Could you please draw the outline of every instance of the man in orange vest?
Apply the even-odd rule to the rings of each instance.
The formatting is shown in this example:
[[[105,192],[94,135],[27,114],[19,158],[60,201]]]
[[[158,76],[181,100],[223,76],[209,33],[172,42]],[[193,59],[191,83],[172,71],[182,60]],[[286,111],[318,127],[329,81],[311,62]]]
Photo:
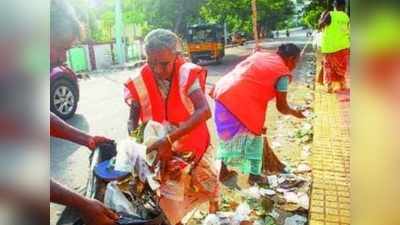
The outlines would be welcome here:
[[[150,32],[145,38],[145,50],[147,57],[147,63],[140,70],[138,74],[134,74],[125,84],[125,100],[131,109],[128,121],[128,132],[130,133],[138,127],[139,122],[143,123],[152,120],[168,126],[173,127],[165,137],[148,147],[148,152],[157,151],[157,158],[161,165],[161,191],[174,177],[180,185],[187,178],[191,179],[191,187],[184,185],[184,197],[181,201],[161,195],[160,205],[171,224],[179,224],[184,215],[202,202],[210,201],[210,212],[216,212],[218,205],[218,182],[217,175],[209,159],[210,147],[210,138],[206,122],[212,115],[204,93],[207,72],[199,66],[185,61],[179,54],[178,49],[180,42],[176,34],[168,30],[162,29],[157,29]],[[186,174],[182,171],[191,171]]]
[[[277,53],[267,53],[257,51],[240,63],[231,71],[219,80],[211,92],[211,96],[215,99],[216,104],[215,109],[215,121],[219,140],[217,157],[223,161],[220,173],[220,180],[224,181],[235,175],[235,172],[227,170],[227,165],[238,168],[245,174],[249,174],[249,178],[248,182],[251,184],[257,183],[261,184],[267,182],[265,177],[261,175],[263,163],[268,163],[269,159],[265,158],[272,154],[263,154],[264,146],[267,147],[266,138],[263,138],[264,129],[267,107],[269,101],[276,98],[276,106],[279,112],[286,115],[290,115],[300,118],[304,118],[302,112],[289,107],[286,99],[288,84],[291,79],[290,73],[296,66],[300,54],[300,50],[295,44],[284,44],[279,47]]]

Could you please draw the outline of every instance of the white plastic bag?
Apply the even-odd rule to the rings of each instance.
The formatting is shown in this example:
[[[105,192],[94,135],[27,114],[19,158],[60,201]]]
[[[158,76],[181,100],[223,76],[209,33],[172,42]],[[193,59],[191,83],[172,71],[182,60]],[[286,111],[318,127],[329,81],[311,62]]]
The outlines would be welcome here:
[[[248,204],[247,203],[243,203],[238,206],[232,219],[232,225],[240,225],[241,222],[248,219],[248,217],[251,212],[251,210]]]
[[[166,126],[155,121],[149,120],[151,121],[148,121],[146,126],[144,130],[143,139],[143,144],[147,146],[147,147],[153,144],[157,141],[163,138],[167,135],[167,130]],[[150,165],[152,165],[156,157],[157,153],[154,151],[146,155],[146,162]]]
[[[131,172],[138,175],[140,180],[143,182],[147,181],[153,191],[159,188],[160,184],[154,179],[155,175],[150,171],[149,166],[145,160],[146,156],[146,145],[139,144],[132,140],[125,140],[117,143],[117,151],[116,160],[114,168],[117,170],[127,172]]]
[[[117,152],[115,166],[115,170],[117,170],[127,172],[132,172],[134,167],[136,164],[138,157],[145,158],[146,148],[146,146],[144,145],[139,144],[132,140],[123,140],[117,144]]]
[[[285,221],[284,225],[304,225],[307,221],[308,220],[304,217],[299,215],[296,215],[289,217],[285,219]]]
[[[136,215],[137,213],[135,209],[131,203],[124,195],[119,188],[115,182],[111,182],[107,185],[104,198],[104,205],[114,210],[119,213],[123,212],[128,214],[131,215]]]
[[[220,221],[219,217],[217,215],[213,214],[209,214],[204,220],[202,224],[203,225],[219,225],[221,224]]]

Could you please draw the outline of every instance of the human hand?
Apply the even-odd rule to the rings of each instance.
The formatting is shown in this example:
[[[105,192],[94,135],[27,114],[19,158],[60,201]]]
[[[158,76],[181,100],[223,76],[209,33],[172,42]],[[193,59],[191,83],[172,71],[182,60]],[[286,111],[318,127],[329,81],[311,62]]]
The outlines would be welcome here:
[[[95,150],[100,144],[109,143],[113,142],[113,140],[107,138],[102,136],[92,136],[91,138],[90,136],[88,143],[87,142],[87,147],[92,150]]]
[[[119,218],[118,214],[115,213],[111,210],[105,207],[105,205],[99,201],[95,199],[87,199],[82,209],[80,210],[82,218],[84,221],[86,225],[116,225],[116,222]]]
[[[169,142],[167,137],[163,137],[165,138],[160,139],[149,146],[147,148],[147,153],[154,151],[158,151],[160,153],[161,151],[159,150],[164,149],[170,149],[171,147],[171,146],[170,142]]]

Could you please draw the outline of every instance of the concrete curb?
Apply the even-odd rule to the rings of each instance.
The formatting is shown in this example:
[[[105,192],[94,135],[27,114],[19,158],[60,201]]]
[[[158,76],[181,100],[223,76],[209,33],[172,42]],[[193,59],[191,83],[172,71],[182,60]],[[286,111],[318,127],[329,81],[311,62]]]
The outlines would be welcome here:
[[[128,70],[132,70],[145,64],[146,61],[144,60],[139,60],[137,61],[126,63],[122,65],[114,65],[107,69],[100,70],[85,72],[89,75],[93,75],[103,73],[115,72],[119,71]]]

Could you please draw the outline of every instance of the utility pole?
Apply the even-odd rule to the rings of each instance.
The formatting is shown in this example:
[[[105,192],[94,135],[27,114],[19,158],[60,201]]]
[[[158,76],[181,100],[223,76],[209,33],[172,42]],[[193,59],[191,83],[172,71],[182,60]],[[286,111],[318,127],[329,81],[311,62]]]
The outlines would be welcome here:
[[[115,32],[116,48],[116,52],[117,60],[118,64],[124,64],[125,62],[125,52],[123,42],[122,43],[123,26],[122,7],[121,0],[115,0]]]
[[[252,0],[252,16],[253,28],[253,32],[255,43],[255,49],[258,49],[259,47],[258,33],[257,28],[257,13],[256,4],[256,0]]]

